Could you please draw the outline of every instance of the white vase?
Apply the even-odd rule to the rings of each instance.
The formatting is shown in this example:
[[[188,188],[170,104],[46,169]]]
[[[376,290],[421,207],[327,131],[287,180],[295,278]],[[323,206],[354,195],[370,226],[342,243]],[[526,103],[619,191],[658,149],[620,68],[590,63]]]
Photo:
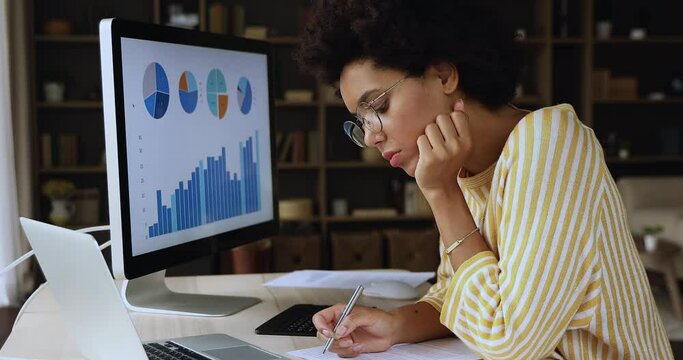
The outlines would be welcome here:
[[[54,224],[60,226],[67,224],[73,215],[75,210],[74,205],[69,200],[63,199],[52,199],[51,204],[52,208],[49,217],[50,221]]]
[[[658,237],[654,235],[645,235],[644,238],[644,246],[646,251],[649,252],[653,252],[657,249]]]

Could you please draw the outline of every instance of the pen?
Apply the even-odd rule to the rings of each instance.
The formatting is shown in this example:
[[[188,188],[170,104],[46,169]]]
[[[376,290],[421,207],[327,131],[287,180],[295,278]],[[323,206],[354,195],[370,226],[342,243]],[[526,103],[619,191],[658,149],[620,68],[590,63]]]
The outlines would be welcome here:
[[[364,289],[362,285],[358,285],[358,286],[351,297],[349,301],[343,310],[341,315],[333,330],[333,335],[327,341],[324,347],[322,352],[323,354],[328,350],[332,343],[336,334],[337,329],[342,322],[345,318],[352,310],[357,300],[362,293]]]

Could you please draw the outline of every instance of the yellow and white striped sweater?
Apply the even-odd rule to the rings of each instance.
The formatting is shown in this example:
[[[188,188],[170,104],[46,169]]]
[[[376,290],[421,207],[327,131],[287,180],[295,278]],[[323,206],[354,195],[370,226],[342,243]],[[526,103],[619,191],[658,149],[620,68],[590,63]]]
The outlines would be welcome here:
[[[622,201],[604,161],[600,145],[591,129],[580,123],[572,107],[564,104],[534,111],[524,117],[512,131],[497,162],[484,172],[458,180],[469,208],[491,250],[480,253],[465,261],[454,274],[448,256],[442,256],[438,272],[438,281],[422,299],[440,311],[441,322],[478,354],[487,359],[537,359],[545,357],[568,359],[673,359],[671,349],[628,226]]]

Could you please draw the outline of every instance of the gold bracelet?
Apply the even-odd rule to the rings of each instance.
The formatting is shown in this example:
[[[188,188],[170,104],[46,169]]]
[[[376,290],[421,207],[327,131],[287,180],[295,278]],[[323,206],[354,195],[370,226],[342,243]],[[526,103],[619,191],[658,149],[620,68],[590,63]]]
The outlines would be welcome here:
[[[479,227],[475,227],[472,231],[463,237],[457,240],[446,249],[446,255],[450,255],[452,251],[456,249],[463,241],[476,232],[479,231]]]

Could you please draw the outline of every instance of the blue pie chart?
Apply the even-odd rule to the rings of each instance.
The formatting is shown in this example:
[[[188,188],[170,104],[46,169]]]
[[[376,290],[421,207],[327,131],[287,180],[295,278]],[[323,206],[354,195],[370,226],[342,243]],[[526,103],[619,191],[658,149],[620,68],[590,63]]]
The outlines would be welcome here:
[[[181,76],[179,83],[179,97],[181,105],[183,109],[187,114],[192,113],[196,109],[198,97],[198,89],[196,80],[194,76],[191,72],[185,71]]]
[[[163,117],[167,110],[170,96],[169,93],[169,82],[165,71],[161,65],[155,62],[148,65],[145,71],[143,81],[143,92],[145,105],[148,112],[151,116],[157,119]]]
[[[249,114],[252,104],[252,91],[251,86],[249,80],[245,77],[241,77],[238,83],[238,101],[240,109],[243,114]]]

